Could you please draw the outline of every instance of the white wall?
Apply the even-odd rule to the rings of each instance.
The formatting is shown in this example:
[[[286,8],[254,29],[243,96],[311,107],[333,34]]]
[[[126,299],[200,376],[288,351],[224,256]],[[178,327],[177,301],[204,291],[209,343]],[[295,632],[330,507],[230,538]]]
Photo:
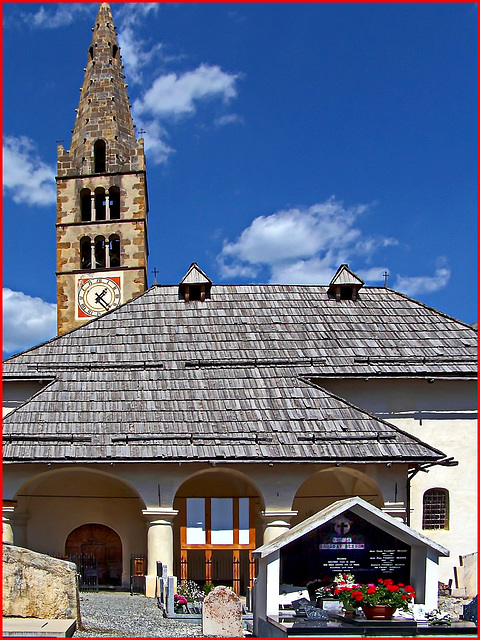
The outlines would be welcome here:
[[[407,379],[403,380],[322,380],[317,382],[338,395],[386,420],[457,460],[460,464],[455,467],[434,466],[428,473],[419,472],[412,480],[410,526],[450,550],[450,558],[440,558],[439,580],[446,582],[453,577],[453,567],[459,564],[459,556],[475,552],[477,543],[477,499],[476,495],[477,479],[477,410],[475,381],[439,380],[430,383],[426,380]],[[423,494],[428,488],[447,488],[450,495],[450,521],[448,530],[422,530],[422,508]]]

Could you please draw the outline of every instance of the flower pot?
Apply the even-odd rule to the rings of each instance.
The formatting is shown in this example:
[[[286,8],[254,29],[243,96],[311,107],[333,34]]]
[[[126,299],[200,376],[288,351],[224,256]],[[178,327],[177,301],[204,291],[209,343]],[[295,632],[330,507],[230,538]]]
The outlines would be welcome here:
[[[388,607],[383,605],[369,606],[364,605],[362,608],[366,618],[370,620],[390,620],[397,608]]]

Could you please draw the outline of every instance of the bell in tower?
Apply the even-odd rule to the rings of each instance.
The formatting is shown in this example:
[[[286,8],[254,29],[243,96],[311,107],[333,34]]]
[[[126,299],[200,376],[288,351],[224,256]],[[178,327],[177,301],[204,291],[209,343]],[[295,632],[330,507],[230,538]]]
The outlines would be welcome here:
[[[130,108],[121,57],[109,3],[101,3],[93,30],[93,37],[87,53],[87,63],[69,151],[59,145],[57,153],[57,326],[59,335],[114,308],[147,290],[147,224],[148,204],[144,147],[143,139],[137,140]]]

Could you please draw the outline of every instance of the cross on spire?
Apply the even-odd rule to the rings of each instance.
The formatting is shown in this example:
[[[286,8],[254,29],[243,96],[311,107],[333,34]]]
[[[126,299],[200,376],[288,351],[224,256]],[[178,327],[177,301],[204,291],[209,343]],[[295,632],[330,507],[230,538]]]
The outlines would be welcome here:
[[[157,275],[159,272],[155,266],[153,270],[152,271],[152,272],[154,276],[154,283],[155,285],[158,284],[157,281]]]

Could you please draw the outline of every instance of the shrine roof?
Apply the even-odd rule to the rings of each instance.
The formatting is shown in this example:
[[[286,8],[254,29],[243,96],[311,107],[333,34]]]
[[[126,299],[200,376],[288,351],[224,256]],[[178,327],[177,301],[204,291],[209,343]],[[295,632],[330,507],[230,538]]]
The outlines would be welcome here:
[[[428,547],[435,551],[438,555],[446,557],[450,555],[450,551],[438,543],[400,521],[392,517],[378,508],[359,497],[355,496],[335,502],[290,529],[267,544],[263,545],[251,553],[258,558],[264,558],[268,556],[346,512],[351,511],[389,534],[410,545]]]

